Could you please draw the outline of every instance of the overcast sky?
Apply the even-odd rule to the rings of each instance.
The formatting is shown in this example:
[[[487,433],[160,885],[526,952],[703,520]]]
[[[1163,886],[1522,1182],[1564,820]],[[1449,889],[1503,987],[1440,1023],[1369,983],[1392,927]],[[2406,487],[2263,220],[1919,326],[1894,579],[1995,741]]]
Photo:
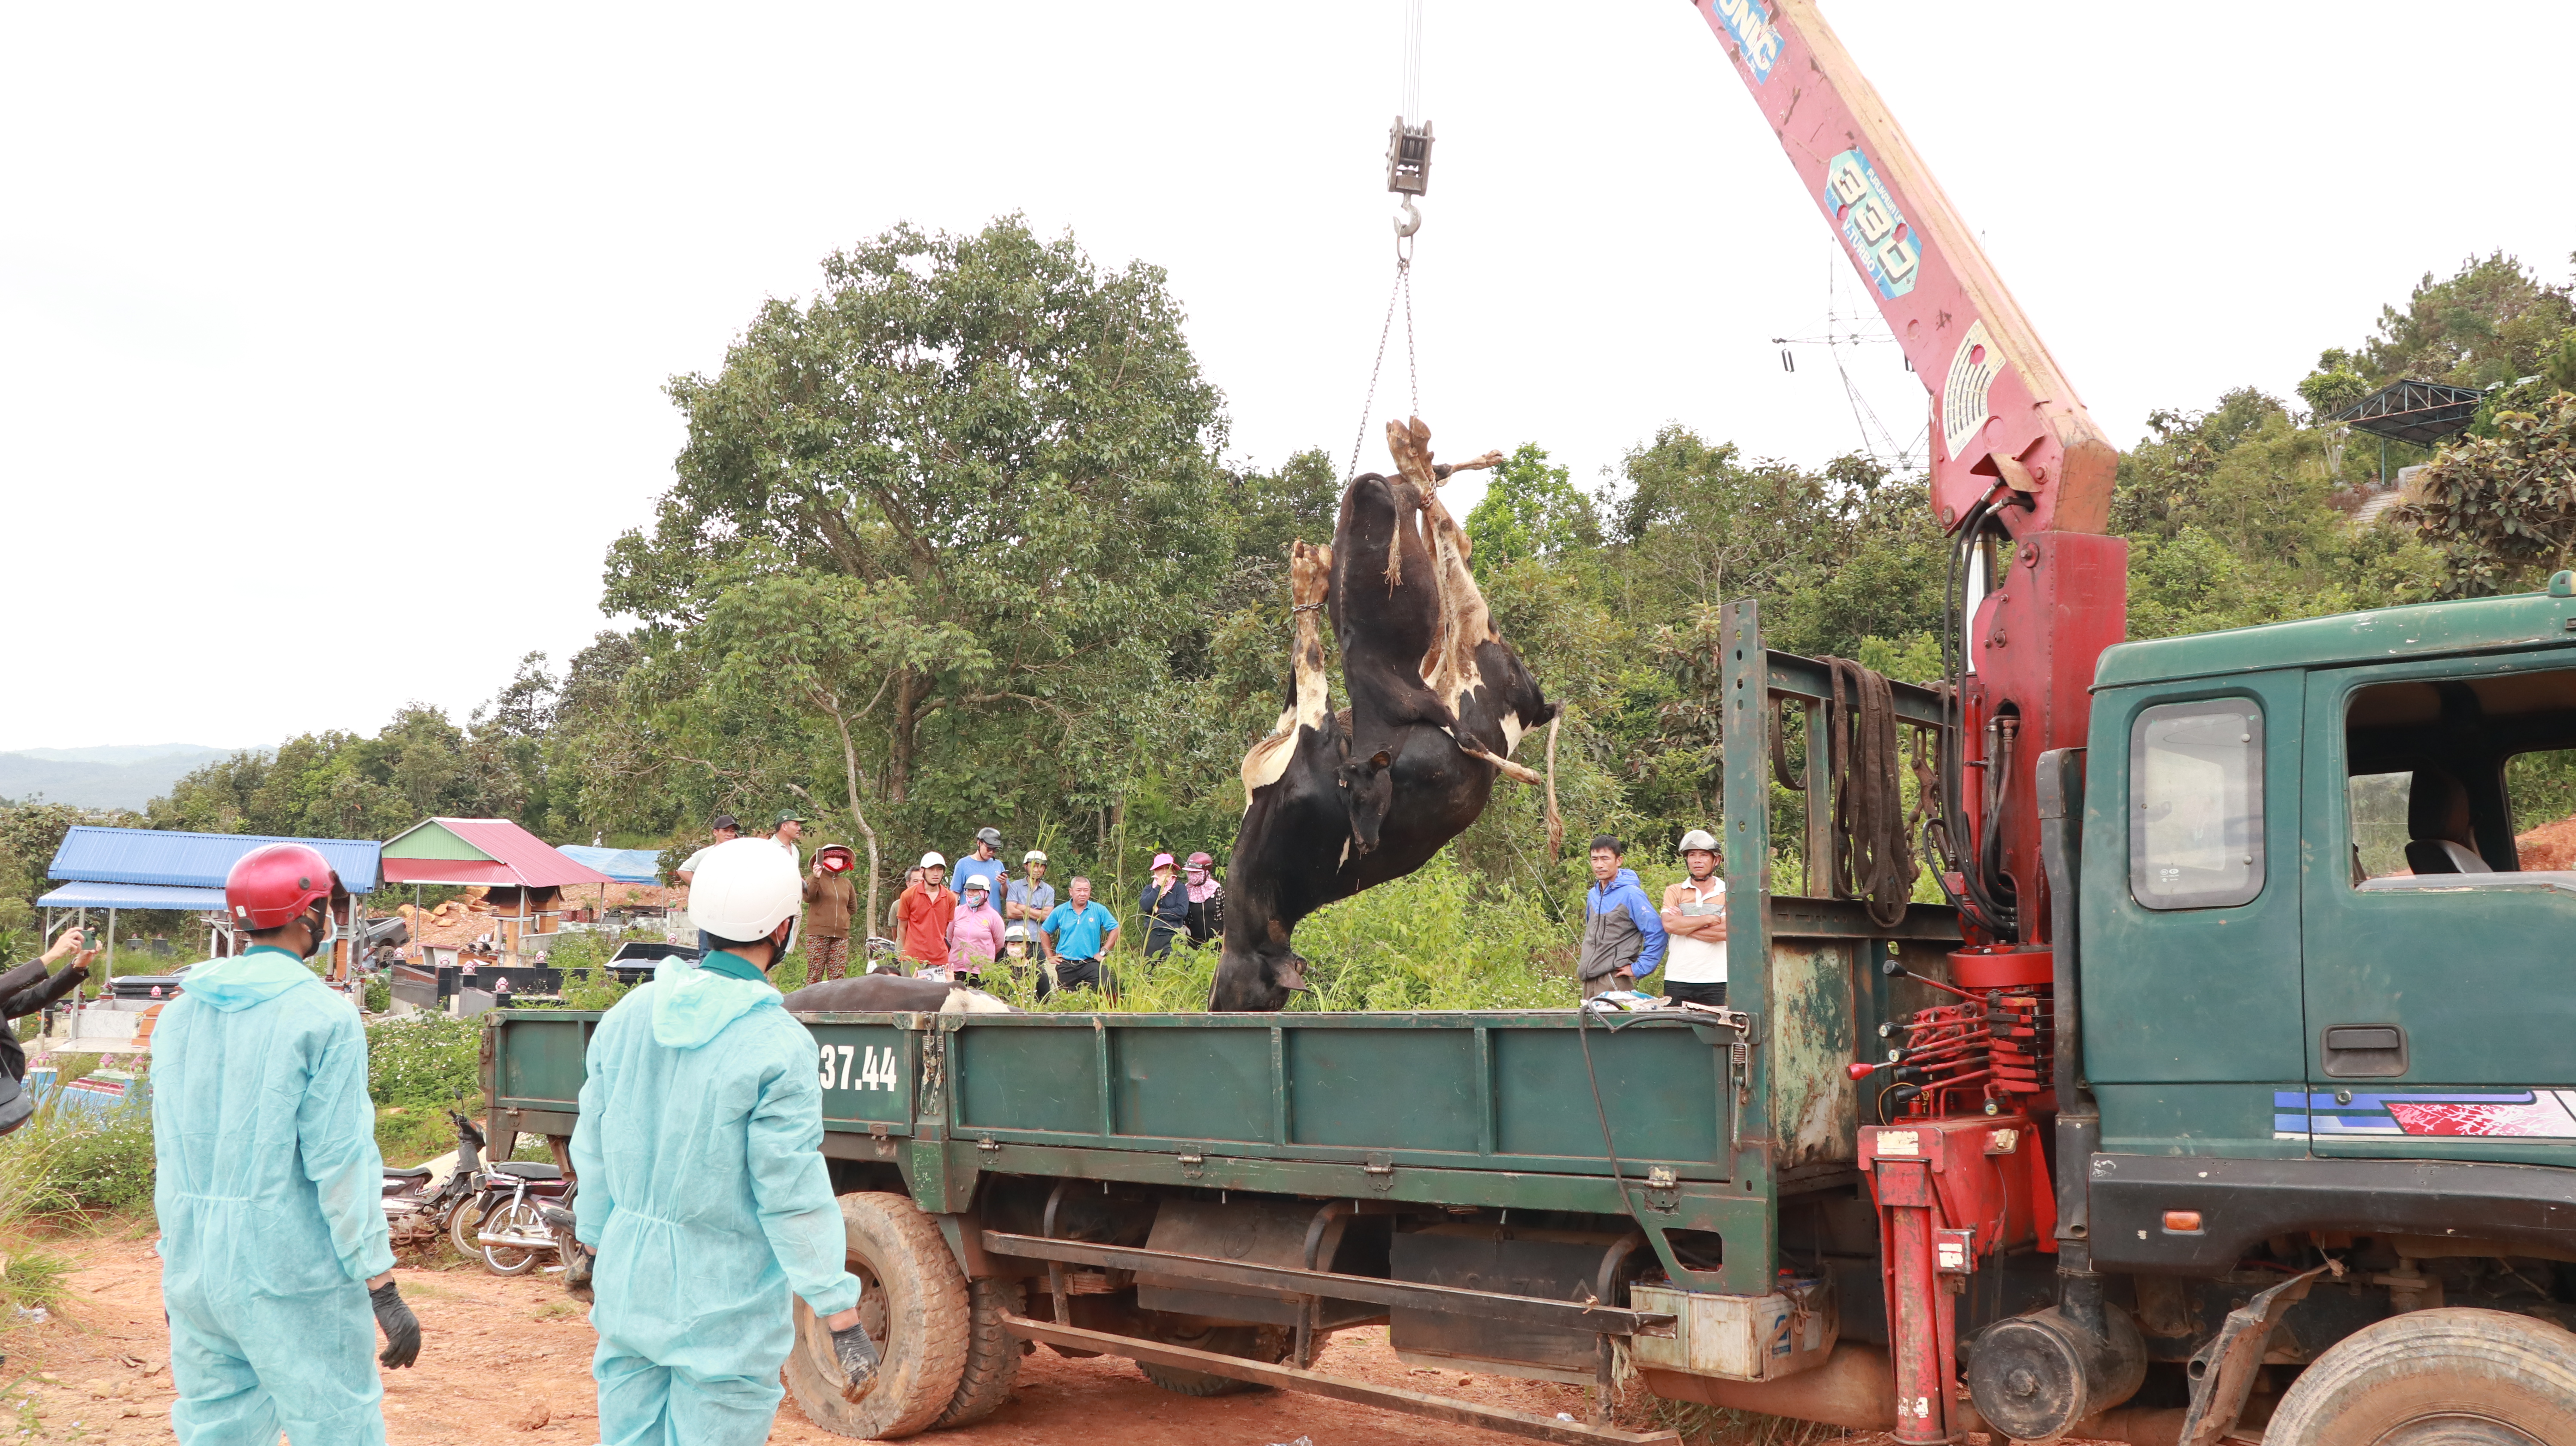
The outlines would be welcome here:
[[[1382,142],[1401,97],[1402,3],[986,4],[322,7],[14,5],[0,10],[0,469],[18,643],[0,695],[0,749],[182,741],[244,747],[327,726],[371,732],[410,697],[465,715],[533,648],[562,660],[594,634],[604,546],[648,517],[681,435],[664,379],[713,367],[761,298],[808,293],[821,255],[899,222],[967,230],[1014,209],[1107,262],[1165,266],[1207,373],[1229,396],[1232,459],[1267,465],[1306,445],[1348,457],[1392,270]],[[2286,394],[2324,346],[2356,343],[2421,274],[2500,247],[2566,281],[2576,208],[2555,164],[2576,6],[2329,3],[2201,7],[1829,0],[1826,8],[2106,429],[2125,446],[2156,407],[2201,405],[2246,382]],[[1786,373],[1772,337],[1813,335],[1863,296],[1715,39],[1683,3],[1428,3],[1423,94],[1439,138],[1416,267],[1422,411],[1450,455],[1536,440],[1587,483],[1669,421],[1762,454],[1817,464],[1864,441],[1831,354],[1809,347]],[[1899,446],[1921,431],[1924,393],[1884,344],[1840,353]],[[1400,337],[1380,403],[1404,397]]]

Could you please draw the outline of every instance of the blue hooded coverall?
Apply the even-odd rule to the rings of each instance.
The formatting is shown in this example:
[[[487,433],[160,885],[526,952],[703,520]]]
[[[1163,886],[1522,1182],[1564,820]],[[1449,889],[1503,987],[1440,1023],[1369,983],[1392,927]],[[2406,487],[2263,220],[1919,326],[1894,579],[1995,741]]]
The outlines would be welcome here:
[[[296,1446],[380,1446],[385,1441],[375,1321],[365,1281],[392,1269],[363,1028],[357,1010],[287,950],[258,946],[240,956],[195,965],[155,1029],[153,1122],[164,1297],[170,1325],[176,1439],[191,1446],[275,1446],[282,1428]]]
[[[845,1267],[846,1235],[823,1155],[817,1045],[756,968],[735,955],[718,952],[701,967],[673,959],[608,1011],[591,1039],[574,1140],[576,1237],[597,1250],[591,1320],[600,1338],[593,1362],[602,1446],[747,1446],[766,1441],[781,1397],[780,1371],[794,1342],[790,1292],[827,1318],[857,1304],[861,1284]]]

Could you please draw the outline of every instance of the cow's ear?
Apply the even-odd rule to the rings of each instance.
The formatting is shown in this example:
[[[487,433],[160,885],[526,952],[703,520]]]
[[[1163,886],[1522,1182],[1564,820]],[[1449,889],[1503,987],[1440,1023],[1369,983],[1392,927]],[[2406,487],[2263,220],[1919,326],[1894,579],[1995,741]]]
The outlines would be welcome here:
[[[1294,992],[1305,992],[1308,988],[1303,975],[1304,960],[1293,952],[1278,961],[1274,971],[1275,982],[1281,987]]]
[[[1389,751],[1381,749],[1371,757],[1370,764],[1372,770],[1385,770],[1391,763],[1391,755]]]

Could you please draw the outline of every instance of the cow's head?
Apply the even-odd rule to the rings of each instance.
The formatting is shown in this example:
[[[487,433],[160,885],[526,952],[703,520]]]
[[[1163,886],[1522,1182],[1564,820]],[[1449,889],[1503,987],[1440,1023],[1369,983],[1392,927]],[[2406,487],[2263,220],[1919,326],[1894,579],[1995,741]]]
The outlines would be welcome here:
[[[1284,1008],[1292,994],[1308,989],[1303,974],[1305,960],[1290,947],[1288,929],[1274,919],[1257,938],[1244,942],[1228,938],[1212,988],[1209,1009],[1224,1012],[1274,1012]]]

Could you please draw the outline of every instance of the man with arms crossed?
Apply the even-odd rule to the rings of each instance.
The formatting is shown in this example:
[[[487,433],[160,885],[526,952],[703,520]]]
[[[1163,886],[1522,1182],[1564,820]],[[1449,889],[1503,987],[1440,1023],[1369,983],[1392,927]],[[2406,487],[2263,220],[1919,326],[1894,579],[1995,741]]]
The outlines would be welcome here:
[[[1725,901],[1726,880],[1719,873],[1718,841],[1707,830],[1693,829],[1682,838],[1680,848],[1689,876],[1665,888],[1660,917],[1670,941],[1665,966],[1665,996],[1679,1002],[1723,1006],[1726,1001],[1727,967]]]

